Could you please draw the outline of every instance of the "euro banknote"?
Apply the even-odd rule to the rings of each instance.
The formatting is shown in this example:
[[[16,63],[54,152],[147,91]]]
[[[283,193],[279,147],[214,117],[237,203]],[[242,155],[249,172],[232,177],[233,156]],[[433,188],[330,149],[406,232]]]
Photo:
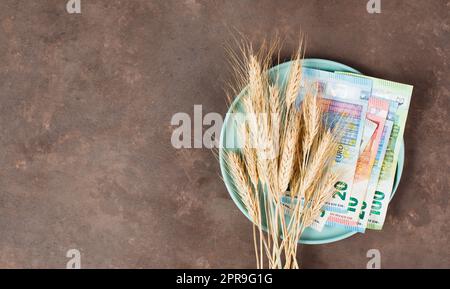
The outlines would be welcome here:
[[[383,226],[385,219],[389,202],[393,188],[400,149],[403,141],[403,136],[405,128],[413,90],[413,86],[372,77],[357,75],[353,76],[373,80],[372,95],[395,103],[399,106],[393,116],[393,126],[379,178],[375,193],[374,199],[369,216],[367,228],[377,230],[381,230]]]
[[[341,75],[329,72],[319,70],[304,68],[302,87],[314,84],[317,86],[319,95],[321,95],[324,114],[324,121],[327,126],[332,128],[339,124],[340,130],[339,145],[334,160],[330,169],[339,175],[339,180],[335,185],[335,191],[332,198],[328,201],[324,207],[328,211],[345,213],[347,210],[353,185],[353,181],[357,163],[363,132],[365,122],[369,96],[371,95],[372,82],[368,79],[347,75]],[[298,101],[301,102],[305,89],[300,89]]]
[[[393,124],[393,121],[389,120],[385,120],[384,127],[380,142],[378,149],[377,155],[373,166],[367,190],[365,199],[362,205],[357,228],[357,232],[364,232],[367,227],[368,222],[370,213],[375,196],[377,185],[386,151]]]
[[[372,170],[377,154],[383,131],[385,121],[388,113],[389,103],[388,101],[374,97],[370,97],[368,105],[368,110],[366,116],[366,124],[363,130],[369,130],[370,133],[374,124],[376,127],[372,134],[368,133],[363,133],[367,139],[365,147],[361,147],[354,178],[348,209],[346,213],[331,213],[326,224],[333,225],[339,225],[355,231],[360,231],[358,224],[361,210],[363,207]]]
[[[323,210],[322,210],[321,214],[316,218],[310,226],[310,228],[311,228],[318,232],[322,232],[324,227],[325,227],[326,223],[331,212]]]

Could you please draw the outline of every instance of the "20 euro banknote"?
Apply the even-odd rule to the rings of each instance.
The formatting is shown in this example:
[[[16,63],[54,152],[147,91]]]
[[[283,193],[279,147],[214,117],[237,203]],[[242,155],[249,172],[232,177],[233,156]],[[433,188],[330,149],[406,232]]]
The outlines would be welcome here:
[[[370,97],[366,117],[366,124],[364,130],[372,132],[372,123],[376,127],[372,134],[366,133],[364,134],[368,139],[365,146],[361,148],[358,160],[349,203],[347,212],[345,214],[339,213],[331,213],[327,223],[329,225],[339,225],[358,232],[360,229],[358,225],[361,210],[363,207],[372,170],[373,165],[375,161],[382,136],[385,121],[388,113],[389,103],[388,101],[374,97]]]
[[[322,98],[325,125],[329,127],[339,126],[340,129],[339,146],[330,169],[339,175],[339,180],[335,185],[336,190],[331,200],[327,201],[324,208],[328,211],[339,212],[345,213],[347,210],[353,185],[353,181],[357,163],[362,137],[369,97],[371,93],[372,84],[371,80],[349,75],[341,75],[325,71],[304,68],[302,87],[308,86],[312,84],[317,85],[318,91]],[[301,102],[305,90],[301,89],[299,95],[298,101]]]

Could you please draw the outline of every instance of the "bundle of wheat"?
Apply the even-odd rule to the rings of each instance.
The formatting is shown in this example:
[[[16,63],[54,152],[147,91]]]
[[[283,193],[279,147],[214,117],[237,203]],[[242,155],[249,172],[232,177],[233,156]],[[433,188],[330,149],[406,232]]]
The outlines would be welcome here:
[[[246,93],[242,96],[241,103],[247,115],[253,115],[239,125],[239,135],[245,141],[240,151],[225,150],[225,157],[228,169],[241,200],[254,224],[253,229],[257,268],[300,268],[297,259],[298,241],[302,233],[319,215],[324,204],[332,195],[336,176],[327,169],[336,151],[337,145],[336,132],[326,128],[322,123],[321,99],[317,89],[305,89],[304,98],[299,108],[296,104],[302,78],[303,45],[301,41],[297,51],[294,55],[287,82],[282,85],[269,77],[268,71],[271,65],[271,60],[279,45],[276,41],[274,45],[264,45],[259,51],[254,52],[251,45],[247,44],[240,46],[240,54],[231,52],[230,57],[236,78],[234,91],[238,92],[245,88]]]

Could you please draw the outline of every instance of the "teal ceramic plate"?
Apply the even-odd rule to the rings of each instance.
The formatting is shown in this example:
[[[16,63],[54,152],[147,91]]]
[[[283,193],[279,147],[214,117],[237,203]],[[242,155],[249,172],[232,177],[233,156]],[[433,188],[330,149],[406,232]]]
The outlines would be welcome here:
[[[306,229],[299,241],[301,244],[324,244],[338,241],[349,237],[357,233],[340,227],[325,227],[322,232],[318,232],[311,229]],[[248,214],[240,201],[238,196],[233,187],[231,178],[228,174],[225,165],[223,152],[222,148],[225,148],[225,137],[235,136],[233,123],[229,118],[227,113],[221,133],[221,148],[219,152],[220,165],[223,178],[228,191],[232,199],[245,216],[248,218]],[[334,72],[336,71],[349,72],[361,74],[360,72],[350,67],[340,63],[332,61],[320,59],[305,59],[303,63],[304,67],[319,69]],[[395,180],[391,196],[391,199],[396,191],[399,184],[402,173],[404,162],[404,146],[402,142],[397,168]],[[290,62],[286,62],[271,69],[271,73],[277,72],[280,76],[280,81],[282,81],[291,63]],[[240,98],[243,94],[240,94],[230,107],[229,112],[230,114],[239,104]]]

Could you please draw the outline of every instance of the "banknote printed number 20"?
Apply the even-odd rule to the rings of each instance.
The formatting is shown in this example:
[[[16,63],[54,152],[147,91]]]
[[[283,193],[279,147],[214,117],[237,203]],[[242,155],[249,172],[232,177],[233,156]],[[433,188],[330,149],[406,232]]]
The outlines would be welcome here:
[[[338,197],[343,201],[345,201],[347,193],[346,191],[348,187],[348,186],[345,182],[339,181],[334,185],[334,186],[337,191],[334,193],[333,197],[339,196]]]

